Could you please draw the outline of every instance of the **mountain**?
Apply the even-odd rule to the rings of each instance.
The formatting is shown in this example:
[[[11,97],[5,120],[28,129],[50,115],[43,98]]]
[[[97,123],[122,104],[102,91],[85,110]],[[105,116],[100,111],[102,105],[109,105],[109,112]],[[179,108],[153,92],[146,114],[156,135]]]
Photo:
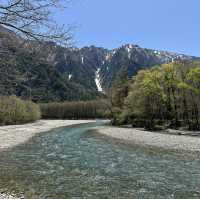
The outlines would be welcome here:
[[[9,95],[14,94],[26,98],[31,97],[34,101],[45,102],[49,101],[78,100],[83,100],[94,99],[98,97],[102,97],[107,92],[115,78],[122,72],[126,71],[130,77],[136,74],[138,70],[160,64],[172,61],[176,59],[182,59],[191,60],[197,58],[181,54],[164,51],[154,50],[142,48],[137,45],[128,44],[116,49],[110,50],[93,46],[81,48],[65,48],[50,42],[39,45],[31,41],[31,49],[28,43],[11,31],[1,27],[0,28],[0,93],[2,95]]]
[[[65,48],[57,47],[54,53],[50,53],[49,59],[51,59],[51,63],[64,75],[68,78],[70,82],[75,82],[85,86],[88,88],[95,88],[100,92],[108,90],[116,76],[123,71],[127,71],[130,78],[131,77],[136,74],[138,70],[169,62],[178,59],[184,59],[189,60],[196,59],[195,57],[171,52],[154,50],[142,48],[137,45],[128,44],[119,48],[111,50],[100,48],[94,46],[81,48],[82,49],[74,48]]]

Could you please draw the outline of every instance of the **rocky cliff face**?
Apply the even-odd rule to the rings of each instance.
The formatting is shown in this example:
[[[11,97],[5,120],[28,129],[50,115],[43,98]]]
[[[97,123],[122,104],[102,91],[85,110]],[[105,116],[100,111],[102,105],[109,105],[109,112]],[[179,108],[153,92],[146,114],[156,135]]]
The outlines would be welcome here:
[[[29,97],[36,101],[52,101],[75,100],[83,100],[92,99],[104,95],[111,86],[117,75],[125,71],[131,77],[136,74],[138,70],[154,66],[155,65],[170,62],[176,59],[197,59],[194,57],[180,54],[142,48],[136,45],[128,44],[116,49],[110,50],[93,46],[89,47],[85,47],[80,49],[76,48],[65,48],[52,43],[48,43],[41,47],[39,51],[35,50],[29,50],[26,45],[26,42],[7,29],[0,27],[0,56],[0,94],[5,95],[15,94],[26,98]]]
[[[109,50],[102,48],[98,48],[94,46],[89,47],[85,47],[80,49],[75,48],[58,50],[55,53],[54,59],[55,67],[60,71],[68,76],[68,79],[71,81],[77,82],[89,87],[95,88],[99,91],[106,91],[111,86],[113,81],[117,75],[123,71],[127,71],[130,78],[131,77],[136,74],[138,70],[173,61],[173,60],[178,59],[195,59],[194,57],[181,54],[174,53],[163,51],[154,50],[142,48],[137,45],[128,44],[116,49]]]

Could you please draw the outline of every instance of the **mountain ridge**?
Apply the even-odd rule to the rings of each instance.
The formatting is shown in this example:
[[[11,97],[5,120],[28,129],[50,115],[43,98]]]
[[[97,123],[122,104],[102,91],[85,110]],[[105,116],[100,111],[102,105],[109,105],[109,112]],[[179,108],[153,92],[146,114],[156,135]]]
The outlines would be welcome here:
[[[0,28],[0,49],[3,49],[6,43],[9,43],[9,48],[7,48],[7,55],[10,55],[12,51],[16,54],[12,57],[8,58],[5,54],[0,54],[0,95],[7,95],[13,94],[25,98],[30,97],[35,101],[62,101],[66,100],[70,101],[75,100],[86,100],[104,96],[104,95],[110,88],[116,77],[122,72],[126,71],[130,78],[137,73],[138,70],[173,61],[177,59],[185,60],[191,60],[198,59],[197,57],[176,53],[166,51],[162,51],[144,48],[134,44],[127,44],[111,50],[100,47],[93,46],[79,48],[75,47],[66,48],[51,42],[44,43],[40,46],[34,42],[32,42],[33,49],[31,50],[27,49],[27,44],[16,35],[9,30],[7,34],[5,28]],[[39,50],[34,50],[39,48]]]

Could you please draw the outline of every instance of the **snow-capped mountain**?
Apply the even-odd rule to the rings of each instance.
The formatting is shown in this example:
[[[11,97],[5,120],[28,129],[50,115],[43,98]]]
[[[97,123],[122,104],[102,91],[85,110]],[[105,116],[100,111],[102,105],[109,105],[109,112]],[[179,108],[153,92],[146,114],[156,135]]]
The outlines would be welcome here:
[[[6,53],[0,53],[0,95],[8,95],[13,94],[24,97],[31,96],[34,101],[50,101],[73,100],[81,100],[92,99],[104,95],[111,86],[115,78],[122,72],[126,71],[130,78],[137,73],[138,70],[160,64],[173,61],[176,59],[185,59],[189,60],[198,58],[181,54],[164,51],[148,49],[137,46],[139,45],[128,44],[112,50],[110,50],[93,46],[81,48],[65,48],[52,43],[46,43],[40,47],[40,51],[29,51],[26,47],[26,42],[23,41],[12,32],[4,28],[0,27],[0,52],[4,52],[4,48]]]
[[[137,45],[128,44],[112,50],[100,48],[94,46],[81,48],[81,49],[62,49],[57,48],[54,58],[55,67],[64,74],[66,73],[66,77],[70,75],[70,81],[77,82],[89,87],[96,88],[97,91],[102,92],[106,92],[110,87],[117,74],[123,71],[127,71],[130,78],[137,73],[137,71],[143,68],[151,67],[155,65],[164,63],[171,62],[177,59],[195,59],[195,57],[185,55],[181,54],[164,51],[154,50],[150,49],[142,48]]]

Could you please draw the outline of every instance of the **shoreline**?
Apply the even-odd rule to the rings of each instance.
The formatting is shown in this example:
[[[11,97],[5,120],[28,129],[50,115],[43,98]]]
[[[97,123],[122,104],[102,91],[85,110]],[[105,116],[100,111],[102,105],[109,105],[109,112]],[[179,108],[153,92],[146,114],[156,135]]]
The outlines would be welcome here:
[[[124,143],[127,144],[133,144],[140,145],[146,147],[151,147],[169,150],[181,151],[196,152],[200,153],[200,137],[196,137],[181,135],[165,134],[157,132],[153,132],[140,130],[132,128],[107,127],[105,127],[101,128],[95,129],[96,132],[105,136],[107,136],[111,138],[119,140]]]
[[[16,146],[24,143],[36,135],[40,133],[49,131],[55,128],[68,126],[80,124],[95,122],[95,120],[39,120],[39,121],[32,123],[24,124],[20,125],[16,125],[0,126],[0,152],[3,151],[7,150]]]
[[[95,122],[95,120],[39,120],[39,121],[32,123],[25,124],[19,125],[14,125],[0,126],[0,152],[2,152],[10,149],[18,145],[22,144],[26,142],[33,137],[38,134],[49,131],[53,129],[61,127],[65,127],[74,125],[90,123]],[[14,195],[5,193],[0,191],[0,199],[20,199]]]

